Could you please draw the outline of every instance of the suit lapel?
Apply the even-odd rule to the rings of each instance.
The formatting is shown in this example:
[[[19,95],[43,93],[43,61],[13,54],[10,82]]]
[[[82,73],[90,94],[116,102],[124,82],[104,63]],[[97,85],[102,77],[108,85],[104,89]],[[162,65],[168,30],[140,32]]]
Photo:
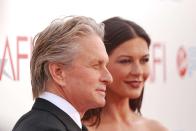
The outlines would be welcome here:
[[[79,127],[73,120],[70,116],[56,106],[50,102],[46,100],[41,98],[37,98],[35,101],[34,105],[33,106],[32,110],[42,110],[42,111],[44,110],[48,112],[53,115],[63,123],[66,128],[70,131],[81,131],[81,129]]]

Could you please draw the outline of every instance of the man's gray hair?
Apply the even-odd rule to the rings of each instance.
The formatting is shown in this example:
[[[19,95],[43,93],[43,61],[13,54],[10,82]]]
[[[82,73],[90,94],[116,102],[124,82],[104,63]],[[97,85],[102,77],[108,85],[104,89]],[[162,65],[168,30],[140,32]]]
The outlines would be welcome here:
[[[94,34],[98,35],[103,41],[104,33],[104,26],[101,22],[101,24],[96,23],[96,21],[91,18],[82,16],[72,16],[54,20],[50,25],[41,32],[36,35],[33,41],[34,46],[30,63],[31,79],[32,90],[33,94],[33,98],[37,98],[45,89],[45,82],[51,78],[51,76],[48,68],[48,64],[51,62],[57,63],[61,63],[65,65],[65,67],[70,65],[74,58],[78,50],[79,40],[84,37],[86,37],[89,35]]]

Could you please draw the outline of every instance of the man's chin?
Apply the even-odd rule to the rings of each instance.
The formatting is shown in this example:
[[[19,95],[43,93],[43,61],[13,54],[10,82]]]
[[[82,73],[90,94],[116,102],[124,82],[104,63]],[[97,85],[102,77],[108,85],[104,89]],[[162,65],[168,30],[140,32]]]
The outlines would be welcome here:
[[[105,98],[102,99],[104,100],[101,100],[94,102],[94,106],[91,108],[97,108],[104,107],[106,103]],[[95,103],[96,103],[96,104],[95,105]]]
[[[97,102],[97,108],[100,107],[101,107],[105,106],[106,102],[104,97],[103,100],[99,100],[99,102]]]

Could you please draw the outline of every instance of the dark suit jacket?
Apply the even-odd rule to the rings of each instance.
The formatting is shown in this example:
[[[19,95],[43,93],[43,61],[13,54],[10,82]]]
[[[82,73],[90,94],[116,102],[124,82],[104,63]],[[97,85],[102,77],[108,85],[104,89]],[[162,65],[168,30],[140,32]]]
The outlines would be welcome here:
[[[46,100],[45,99],[37,98],[31,110],[32,111],[30,111],[22,116],[18,121],[15,126],[14,125],[13,131],[81,131],[81,129],[79,127],[73,120],[70,116],[53,104]]]

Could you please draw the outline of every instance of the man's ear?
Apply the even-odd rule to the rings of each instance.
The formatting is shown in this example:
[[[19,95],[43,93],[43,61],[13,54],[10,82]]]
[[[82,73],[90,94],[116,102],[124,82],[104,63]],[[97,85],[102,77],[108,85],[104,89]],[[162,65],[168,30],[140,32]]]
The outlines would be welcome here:
[[[49,63],[48,68],[51,76],[54,81],[59,85],[63,87],[66,85],[65,79],[66,75],[65,72],[64,65],[56,63]]]

